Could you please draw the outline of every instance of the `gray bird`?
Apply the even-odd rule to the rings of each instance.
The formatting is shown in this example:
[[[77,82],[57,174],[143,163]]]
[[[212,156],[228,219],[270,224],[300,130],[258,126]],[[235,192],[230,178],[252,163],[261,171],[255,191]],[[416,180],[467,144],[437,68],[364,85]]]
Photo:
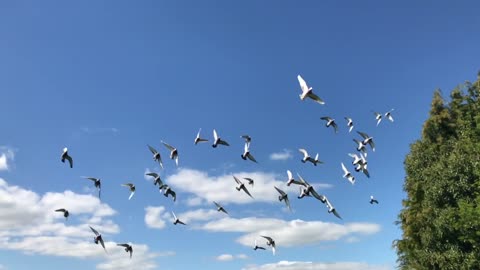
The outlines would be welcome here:
[[[378,200],[374,199],[373,195],[371,195],[370,198],[370,204],[376,203],[377,205],[379,203]]]
[[[185,225],[187,224],[181,221],[181,220],[177,218],[174,212],[172,210],[172,214],[174,218],[174,220],[173,224],[175,225],[180,224]]]
[[[160,186],[164,184],[163,183],[160,177],[157,173],[151,172],[150,173],[146,173],[146,175],[154,177],[154,185],[158,185],[157,184]]]
[[[164,191],[164,196],[167,197],[169,196],[167,195],[171,195],[173,199],[174,203],[176,200],[176,195],[175,191],[172,190],[171,187],[165,184],[164,184],[159,187],[160,193],[163,189]]]
[[[63,212],[63,214],[66,220],[68,220],[69,212],[68,210],[62,208],[60,209],[56,209],[55,212]]]
[[[98,192],[98,196],[100,199],[101,195],[101,179],[92,177],[86,177],[84,178],[90,180],[94,182],[95,188],[97,188]]]
[[[291,208],[289,200],[287,193],[286,193],[282,190],[278,188],[275,185],[274,188],[281,194],[278,197],[278,198],[281,203],[282,199],[285,203],[288,209],[291,211]]]
[[[130,260],[132,257],[133,249],[131,245],[124,243],[126,244],[117,244],[117,246],[120,246],[125,247],[125,252],[129,252],[130,254]]]
[[[222,145],[229,146],[228,142],[225,141],[220,138],[217,133],[215,129],[213,131],[214,140],[212,146],[214,148],[216,148],[219,144]]]
[[[129,201],[132,198],[135,193],[135,185],[131,183],[127,183],[125,184],[121,184],[121,186],[123,186],[128,187],[131,193],[129,197]]]
[[[154,148],[152,147],[153,146],[147,145],[149,149],[153,155],[153,159],[156,163],[157,161],[163,170],[163,164],[160,153]]]
[[[357,132],[363,139],[362,144],[366,146],[367,144],[371,146],[372,151],[375,151],[375,145],[372,137],[367,134],[363,132],[357,131]]]
[[[334,215],[340,219],[342,219],[338,212],[336,210],[330,202],[327,197],[325,197],[326,203],[328,209],[328,213],[333,213]]]
[[[68,154],[68,149],[65,147],[63,150],[63,154],[62,152],[61,159],[62,163],[65,163],[65,160],[68,160],[70,167],[71,168],[73,168],[73,161],[72,157]]]
[[[200,128],[194,141],[195,146],[196,145],[201,142],[207,142],[208,140],[209,139],[204,139],[200,137],[201,128]]]
[[[267,241],[267,245],[270,246],[271,246],[273,255],[275,255],[275,250],[276,246],[275,242],[271,237],[267,236],[265,236],[261,235],[261,237],[265,238]]]
[[[336,120],[330,117],[326,116],[319,119],[327,121],[326,122],[325,126],[327,127],[327,128],[331,126],[334,128],[334,132],[337,133],[338,131],[338,127],[335,121]]]
[[[243,190],[246,194],[252,198],[253,198],[253,197],[245,186],[243,182],[240,181],[237,177],[233,176],[234,179],[238,185],[237,188],[236,186],[237,191]]]
[[[162,141],[162,144],[167,148],[170,150],[170,159],[175,160],[177,167],[178,165],[178,150],[174,147]]]
[[[222,206],[218,203],[214,201],[213,201],[217,208],[217,211],[222,212],[223,212],[228,215],[228,213],[224,208],[223,206]]]
[[[108,253],[105,247],[104,241],[100,233],[90,226],[89,226],[92,231],[95,235],[94,240],[95,244],[96,244],[100,243],[103,248],[104,249],[106,253]]]

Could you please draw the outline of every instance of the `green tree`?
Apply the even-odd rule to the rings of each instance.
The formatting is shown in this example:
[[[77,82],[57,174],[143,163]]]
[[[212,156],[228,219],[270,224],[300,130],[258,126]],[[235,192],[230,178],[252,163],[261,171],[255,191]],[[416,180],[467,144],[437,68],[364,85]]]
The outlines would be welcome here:
[[[403,231],[402,239],[396,240],[393,244],[397,251],[400,269],[432,270],[480,269],[480,98],[480,72],[477,81],[473,83],[467,82],[451,91],[449,103],[444,99],[440,90],[436,90],[434,93],[429,117],[424,124],[421,138],[412,144],[404,162],[406,173],[404,189],[408,197],[403,200],[403,208],[398,217],[397,223]]]

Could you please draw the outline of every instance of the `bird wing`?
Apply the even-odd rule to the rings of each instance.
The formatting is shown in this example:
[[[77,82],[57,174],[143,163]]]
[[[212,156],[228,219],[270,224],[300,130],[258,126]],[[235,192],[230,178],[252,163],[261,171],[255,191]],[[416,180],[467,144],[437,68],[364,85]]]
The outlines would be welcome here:
[[[157,173],[151,172],[150,173],[146,173],[146,175],[150,176],[155,177],[155,178],[159,176]]]
[[[338,216],[338,218],[343,220],[335,208],[332,212],[337,218]]]
[[[179,223],[183,225],[186,225],[186,223],[182,222],[184,221],[178,220],[178,224]]]
[[[131,188],[133,187],[133,184],[131,183],[124,183],[126,184],[121,184],[121,186],[123,186]]]
[[[165,142],[161,141],[163,145],[169,149],[170,151],[174,151],[176,149],[174,147],[170,145]]]
[[[252,161],[256,163],[258,163],[254,157],[251,153],[249,153],[247,154],[247,158],[248,158]]]
[[[308,158],[309,157],[308,153],[305,149],[301,148],[300,147],[299,152],[303,153],[304,157],[304,158]]]
[[[218,139],[218,144],[223,144],[221,145],[229,146],[229,143],[221,139],[219,141]]]
[[[219,140],[218,139],[218,135],[215,129],[213,129],[214,142],[215,141]]]
[[[233,177],[237,184],[241,185],[243,183],[235,176],[233,176]]]
[[[322,120],[329,121],[331,120],[331,118],[327,116],[319,118]]]
[[[338,125],[334,122],[332,122],[332,125],[334,129],[335,133],[339,132],[338,131]]]
[[[253,186],[254,184],[254,180],[251,178],[243,178],[249,182],[249,184]]]
[[[273,240],[271,237],[267,236],[264,236],[262,235],[260,236],[266,239],[270,242],[274,241]]]
[[[318,194],[312,187],[311,192],[313,196],[314,197],[324,203],[325,201],[325,196]]]
[[[89,226],[93,233],[97,236],[99,235],[98,231],[97,231],[93,228],[90,226]]]
[[[274,246],[272,246],[272,252],[274,256],[276,251],[276,250]]]
[[[308,87],[304,79],[299,75],[297,77],[299,83],[301,87],[302,92],[307,92],[309,88]]]
[[[347,174],[350,172],[346,169],[346,168],[344,164],[342,162],[341,165],[342,169],[346,175]]]
[[[367,169],[365,168],[362,169],[362,170],[365,175],[369,178],[370,178],[370,175]]]
[[[365,133],[360,131],[357,131],[357,132],[363,139],[367,139],[369,137],[368,134]]]
[[[154,154],[158,153],[157,150],[152,147],[153,146],[147,145],[149,149],[152,153],[152,154],[156,155]]]
[[[108,253],[105,246],[103,239],[104,238],[99,237],[101,238],[99,240],[102,246],[106,253]]]
[[[349,156],[355,159],[359,159],[358,155],[353,153],[348,153]]]
[[[373,151],[375,151],[375,144],[372,138],[370,141],[369,139],[369,144]]]
[[[131,193],[128,199],[131,200],[131,199],[135,193],[135,191],[131,192]]]
[[[310,98],[318,103],[323,105],[324,104],[326,103],[318,96],[312,92],[311,92],[307,94],[308,98],[309,96]]]
[[[287,194],[282,190],[278,188],[275,186],[273,187],[283,196]]]
[[[299,178],[303,186],[304,185],[306,187],[310,184],[297,173],[297,175]]]
[[[289,195],[287,195],[284,200],[286,205],[289,210],[290,211],[291,211],[290,200],[289,202],[288,196]]]
[[[92,177],[83,177],[86,179],[90,180],[94,182],[95,182],[99,179]]]
[[[70,167],[73,168],[73,160],[71,156],[67,154],[65,157],[69,162]]]
[[[244,146],[244,151],[245,153],[249,152],[249,144],[247,141]]]
[[[63,209],[58,209],[54,211],[58,212],[65,212],[66,210],[62,208]]]
[[[253,197],[250,193],[246,187],[247,186],[243,186],[242,188],[246,194],[250,196],[252,199]]]
[[[293,176],[290,170],[287,170],[287,172],[288,180],[293,179]]]
[[[175,220],[177,220],[177,218],[174,212],[173,211],[171,212]]]
[[[169,193],[170,194],[171,194],[172,198],[173,196],[174,203],[176,200],[176,192],[171,189],[170,188],[167,192],[167,197]]]
[[[117,246],[121,246],[126,247],[126,248],[130,246],[129,244],[117,244]]]

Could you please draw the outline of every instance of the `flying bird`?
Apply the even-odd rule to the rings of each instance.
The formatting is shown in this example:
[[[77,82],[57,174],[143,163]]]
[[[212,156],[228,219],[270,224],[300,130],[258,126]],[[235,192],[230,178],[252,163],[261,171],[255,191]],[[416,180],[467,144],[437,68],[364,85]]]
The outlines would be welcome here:
[[[274,188],[281,194],[278,197],[278,198],[281,203],[282,199],[285,203],[288,209],[291,211],[291,208],[287,193],[286,193],[282,190],[278,188],[275,185]]]
[[[71,168],[73,168],[73,161],[72,157],[68,154],[68,150],[66,146],[63,150],[63,152],[61,156],[61,159],[62,163],[65,163],[65,160],[68,160],[70,167]]]
[[[159,189],[160,193],[163,189],[164,191],[164,196],[167,197],[169,196],[167,195],[171,195],[171,198],[172,196],[174,203],[176,200],[176,192],[172,190],[170,186],[165,184],[164,184],[160,186]]]
[[[345,178],[353,185],[355,182],[355,178],[347,169],[343,163],[341,163],[342,169],[344,173],[343,176],[343,178]]]
[[[307,193],[307,189],[306,188],[302,188],[300,185],[299,189],[300,191],[300,195],[296,197],[299,199],[301,199],[305,197],[309,197],[312,196]]]
[[[336,210],[330,202],[327,197],[325,197],[326,203],[328,209],[328,213],[333,213],[334,215],[340,219],[342,219],[338,212]]]
[[[244,135],[240,136],[242,138],[246,141],[244,142],[250,144],[250,143],[252,139],[249,135]]]
[[[164,184],[163,183],[160,177],[157,173],[151,172],[150,173],[146,173],[146,175],[154,177],[154,185],[158,185],[157,184],[160,186]]]
[[[92,181],[94,182],[95,189],[96,187],[98,191],[98,196],[100,199],[101,195],[101,179],[92,177],[86,177],[84,178]]]
[[[377,205],[379,203],[378,200],[374,199],[373,195],[371,195],[370,198],[370,204],[376,203]]]
[[[294,179],[292,174],[290,170],[287,170],[288,179],[287,183],[287,187],[288,186],[292,185],[290,184],[303,185],[303,183]]]
[[[157,162],[158,162],[162,169],[163,169],[163,164],[160,153],[154,148],[152,146],[148,145],[147,145],[149,149],[153,155],[153,160]]]
[[[363,132],[357,131],[357,132],[363,139],[362,144],[366,146],[367,144],[371,147],[372,151],[375,151],[375,145],[372,137],[367,134]]]
[[[63,216],[64,216],[66,220],[68,220],[69,212],[68,210],[62,208],[60,209],[56,209],[55,212],[63,212]]]
[[[214,201],[213,201],[217,208],[217,211],[222,212],[223,212],[228,215],[228,213],[224,208],[223,206],[222,206],[218,203]]]
[[[221,145],[229,146],[228,142],[225,141],[220,138],[217,133],[215,129],[213,131],[214,141],[212,147],[215,148],[220,144]]]
[[[173,224],[175,225],[179,224],[186,225],[186,224],[176,217],[175,213],[172,211],[172,214],[174,218],[174,220]]]
[[[254,245],[255,243],[253,250],[257,250],[258,249],[263,250],[267,250],[265,248],[257,245],[257,240],[255,239]]]
[[[367,169],[367,163],[362,163],[364,162],[357,164],[355,168],[355,171],[358,172],[363,172],[369,179],[370,177],[370,175],[368,170]]]
[[[94,240],[95,244],[98,244],[100,241],[100,243],[105,251],[107,253],[108,253],[105,247],[104,241],[101,235],[101,234],[97,233],[99,232],[95,230],[95,229],[90,226],[89,226],[92,231],[95,235]]]
[[[254,184],[254,180],[251,178],[242,178],[247,181],[249,185],[251,185],[253,188]]]
[[[394,120],[391,114],[391,112],[395,109],[391,109],[391,110],[385,113],[385,116],[389,121],[394,122]]]
[[[304,79],[299,75],[298,74],[297,78],[301,87],[302,92],[303,93],[299,95],[301,100],[303,101],[307,97],[313,100],[322,105],[326,103],[320,98],[320,97],[313,93],[313,88],[308,86]]]
[[[250,193],[246,187],[243,182],[240,181],[237,177],[233,176],[234,179],[238,185],[237,188],[236,186],[237,191],[243,190],[246,194],[252,198],[254,197],[250,194]]]
[[[377,126],[378,126],[382,119],[382,114],[378,113],[379,112],[374,112],[375,118],[377,121]]]
[[[319,155],[317,152],[315,159],[311,157],[305,149],[301,148],[299,150],[304,156],[301,161],[304,163],[308,161],[312,163],[313,165],[317,166],[318,163],[323,164],[323,162],[319,160]]]
[[[132,257],[133,249],[131,245],[124,243],[126,244],[117,244],[117,246],[120,246],[125,247],[125,252],[129,252],[130,254],[130,260]]]
[[[354,126],[353,121],[352,119],[348,117],[344,117],[347,122],[347,126],[349,127],[349,133],[351,132]]]
[[[325,196],[318,194],[315,190],[312,185],[311,185],[302,177],[297,173],[297,175],[305,188],[303,192],[307,194],[305,195],[312,196],[319,200],[323,203],[325,203]]]
[[[170,159],[175,160],[176,165],[178,166],[178,150],[174,147],[162,141],[162,143],[164,146],[170,150]]]
[[[353,139],[353,140],[357,145],[356,150],[365,154],[366,157],[367,155],[366,148],[362,141],[356,140],[358,139]]]
[[[207,142],[208,140],[209,139],[204,139],[200,137],[201,128],[200,128],[194,141],[195,146],[196,145],[201,142]]]
[[[264,236],[262,235],[260,236],[266,239],[267,239],[267,245],[270,246],[271,246],[273,255],[275,255],[275,250],[276,246],[275,242],[271,237],[267,236]]]
[[[129,201],[132,198],[135,193],[135,185],[131,183],[128,183],[120,185],[123,186],[128,187],[131,193],[129,197]]]
[[[244,149],[244,153],[241,156],[243,160],[246,160],[247,158],[256,163],[258,163],[254,157],[250,152],[249,148],[250,144],[249,143],[245,143]]]
[[[338,131],[338,127],[335,121],[336,120],[331,118],[331,117],[326,116],[319,119],[327,121],[326,122],[325,126],[327,127],[327,128],[331,126],[334,128],[334,132],[337,133]]]

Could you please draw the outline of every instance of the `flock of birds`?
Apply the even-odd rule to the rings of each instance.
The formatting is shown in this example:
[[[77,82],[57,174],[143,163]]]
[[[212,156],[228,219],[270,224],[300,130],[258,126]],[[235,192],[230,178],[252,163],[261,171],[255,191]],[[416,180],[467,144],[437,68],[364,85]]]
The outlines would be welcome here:
[[[318,193],[311,184],[306,181],[301,175],[297,173],[298,180],[294,178],[291,171],[287,169],[287,187],[293,184],[299,186],[300,194],[296,197],[299,199],[306,197],[313,197],[326,205],[328,213],[331,213],[340,219],[342,219],[340,215],[333,205],[326,196]],[[348,155],[353,159],[352,164],[356,172],[361,172],[370,178],[367,168],[367,145],[374,153],[375,149],[373,138],[364,132],[356,131],[362,139],[354,139],[358,153],[349,153]],[[177,195],[175,191],[167,184],[162,181],[159,174],[154,172],[150,172],[145,175],[152,177],[154,185],[159,187],[159,191],[163,193],[165,197],[172,197],[173,201],[176,201]],[[302,92],[299,97],[302,101],[308,98],[322,105],[326,103],[319,96],[314,93],[311,86],[310,88],[302,77],[299,75],[297,76]],[[245,140],[244,151],[241,155],[242,160],[250,160],[257,163],[257,161],[250,151],[250,146],[252,139],[248,134],[240,136]],[[299,152],[304,155],[300,162],[306,163],[309,162],[316,166],[323,163],[319,158],[319,153],[313,158],[306,149],[300,148]],[[160,142],[170,151],[169,158],[175,161],[176,166],[178,166],[179,158],[178,149],[163,141]],[[278,200],[285,203],[286,207],[291,211],[290,201],[287,193],[274,185],[275,190],[279,193]],[[212,147],[216,149],[219,145],[230,146],[228,142],[220,137],[215,129],[213,129],[213,142]],[[150,145],[147,146],[153,156],[153,159],[163,170],[164,166],[160,152]],[[253,199],[253,197],[244,183],[234,175],[232,175],[235,182],[237,191],[242,191]],[[353,185],[355,182],[355,176],[347,168],[344,163],[340,163],[343,171],[343,178],[345,178]],[[393,123],[392,110],[383,114],[374,112],[376,122],[378,126],[384,117]],[[328,116],[319,118],[326,121],[325,127],[332,127],[335,133],[338,133],[338,126],[335,120]],[[102,235],[96,230],[90,226],[91,231],[95,234],[94,241],[95,245],[100,243],[106,253],[107,253]],[[68,161],[70,168],[73,168],[73,157],[68,153],[68,149],[64,148],[61,157],[62,162]],[[92,181],[95,187],[98,191],[98,197],[101,198],[101,178],[85,177],[85,179]],[[276,246],[274,239],[269,236],[261,235],[266,241],[267,246],[270,246],[274,255]],[[200,137],[201,129],[200,128],[194,140],[194,145],[207,142],[210,140]],[[135,185],[132,183],[126,183],[121,185],[126,187],[130,190],[129,201],[135,193]],[[132,257],[133,249],[132,245],[126,243],[116,244],[125,248],[125,252],[130,253],[130,258]],[[354,127],[354,121],[350,118],[345,116],[346,124],[350,133]],[[172,210],[173,224],[175,225],[179,224],[186,225],[186,223],[179,219]],[[227,211],[220,203],[213,201],[217,211],[222,212],[228,215]],[[69,210],[62,208],[54,211],[58,212],[63,212],[64,217],[68,220]],[[253,250],[264,250],[267,248],[257,245],[257,239],[255,239]],[[243,178],[252,188],[254,185],[254,180],[250,178]],[[379,203],[371,194],[370,199],[370,204]]]

